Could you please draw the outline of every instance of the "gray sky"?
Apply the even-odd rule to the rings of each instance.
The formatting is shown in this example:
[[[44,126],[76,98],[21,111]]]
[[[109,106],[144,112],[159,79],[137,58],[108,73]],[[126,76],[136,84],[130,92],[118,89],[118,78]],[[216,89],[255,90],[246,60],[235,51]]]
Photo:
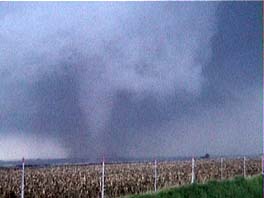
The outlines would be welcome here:
[[[113,3],[107,2],[59,3],[51,2],[27,3],[0,3],[0,160],[20,158],[24,156],[30,158],[85,157],[94,159],[104,155],[109,158],[130,157],[175,156],[201,155],[208,153],[216,155],[257,154],[261,152],[262,73],[261,42],[262,31],[261,14],[261,2],[117,2]]]

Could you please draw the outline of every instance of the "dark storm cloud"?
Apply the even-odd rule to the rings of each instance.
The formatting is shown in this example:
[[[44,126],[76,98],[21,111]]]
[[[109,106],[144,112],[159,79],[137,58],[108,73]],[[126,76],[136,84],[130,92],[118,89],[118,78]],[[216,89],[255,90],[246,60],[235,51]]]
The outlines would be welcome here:
[[[153,149],[166,155],[176,155],[189,154],[192,148],[186,147],[186,151],[178,153],[173,146],[183,139],[191,136],[189,129],[202,122],[206,122],[206,113],[202,113],[205,119],[198,117],[200,111],[210,112],[213,117],[217,114],[209,107],[222,102],[223,108],[230,99],[226,86],[221,87],[221,81],[210,77],[214,73],[212,68],[217,42],[212,45],[219,28],[216,13],[218,3],[201,2],[109,3],[53,3],[0,3],[0,76],[0,105],[1,113],[0,144],[1,149],[0,158],[15,158],[24,155],[31,157],[84,157],[98,158],[103,154],[110,157],[127,156],[151,156]],[[198,127],[193,133],[202,135],[202,130],[212,127],[206,124],[204,128]],[[14,144],[18,145],[17,149],[7,149]],[[190,122],[192,127],[185,127],[184,122]],[[241,94],[237,94],[239,99],[237,105],[241,104]],[[36,152],[30,153],[29,147],[33,147]],[[228,108],[223,115],[229,115]],[[161,139],[167,146],[163,145]]]

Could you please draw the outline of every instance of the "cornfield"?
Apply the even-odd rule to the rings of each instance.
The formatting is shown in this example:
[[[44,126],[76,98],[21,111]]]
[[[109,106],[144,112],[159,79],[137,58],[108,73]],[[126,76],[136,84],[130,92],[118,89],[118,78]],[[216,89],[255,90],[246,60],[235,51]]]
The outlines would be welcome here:
[[[100,197],[101,173],[101,165],[69,165],[53,166],[41,168],[25,167],[25,197],[29,198],[33,197],[46,198],[75,197],[85,197],[96,198]],[[125,195],[141,193],[154,190],[154,162],[146,163],[134,163],[112,164],[106,164],[105,169],[105,197],[120,197]],[[221,170],[222,168],[222,179],[232,178],[235,176],[243,175],[244,168],[243,163],[243,159],[225,159],[221,167],[220,160],[216,159],[203,160],[195,161],[195,182],[202,183],[214,179],[221,180]],[[191,178],[191,161],[164,161],[158,162],[157,171],[157,188],[160,189],[175,186],[190,184]],[[20,197],[21,173],[21,169],[17,168],[0,168],[0,198],[15,197]],[[247,159],[246,164],[246,172],[247,176],[253,175],[261,173],[261,159]]]

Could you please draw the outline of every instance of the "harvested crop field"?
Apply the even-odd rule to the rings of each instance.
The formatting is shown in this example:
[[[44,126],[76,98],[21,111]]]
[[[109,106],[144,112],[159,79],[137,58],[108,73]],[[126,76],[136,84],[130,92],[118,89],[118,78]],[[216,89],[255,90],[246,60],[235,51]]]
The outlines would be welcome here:
[[[41,197],[45,198],[50,197],[54,198],[63,197],[85,197],[96,198],[100,196],[100,189],[101,165],[67,165],[63,166],[53,166],[41,168],[25,167],[25,197]],[[141,193],[154,190],[154,164],[150,162],[148,163],[106,164],[105,169],[105,197],[119,197],[124,195]],[[164,162],[158,162],[157,171],[157,189],[188,184],[191,182],[191,161],[174,161]],[[18,168],[0,168],[0,197],[19,197],[20,193],[21,177],[21,170]],[[221,164],[219,159],[210,159],[208,160],[197,160],[195,164],[195,174],[196,182],[203,183],[212,180],[221,180]],[[235,176],[243,175],[244,170],[243,159],[225,159],[222,168],[222,179],[231,178]],[[247,175],[255,175],[261,173],[261,158],[247,159],[245,169]]]

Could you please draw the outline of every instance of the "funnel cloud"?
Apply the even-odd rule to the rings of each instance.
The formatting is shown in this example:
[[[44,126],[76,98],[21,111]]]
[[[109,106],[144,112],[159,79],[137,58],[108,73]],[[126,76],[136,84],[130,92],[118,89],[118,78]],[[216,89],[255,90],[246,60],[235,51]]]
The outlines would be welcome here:
[[[257,25],[261,14],[260,3],[174,2],[87,2],[78,3],[33,2],[29,3],[0,3],[0,10],[0,143],[0,160],[19,158],[23,155],[32,158],[50,158],[83,157],[94,159],[104,156],[109,158],[132,157],[199,155],[210,151],[214,154],[258,153],[260,149],[260,92],[255,91],[261,88],[261,73],[258,68],[261,61],[261,27],[234,26],[230,20],[236,9],[245,15],[236,17],[237,23],[242,23],[246,18]],[[232,146],[225,134],[227,129],[232,128],[230,137],[234,139],[242,134],[252,137],[246,150],[240,149],[240,145],[245,143],[246,139],[241,138]],[[256,79],[253,85],[246,81],[252,78]],[[237,125],[244,120],[245,128]],[[232,49],[232,43],[241,47]],[[249,30],[246,42],[244,35]],[[212,124],[217,122],[221,119],[222,124]],[[219,140],[209,139],[216,136]],[[258,14],[251,14],[253,9]],[[242,58],[238,54],[246,54]],[[237,77],[232,79],[231,73]],[[218,142],[213,145],[210,141]],[[187,143],[196,145],[191,147]],[[16,149],[11,148],[17,145]]]

